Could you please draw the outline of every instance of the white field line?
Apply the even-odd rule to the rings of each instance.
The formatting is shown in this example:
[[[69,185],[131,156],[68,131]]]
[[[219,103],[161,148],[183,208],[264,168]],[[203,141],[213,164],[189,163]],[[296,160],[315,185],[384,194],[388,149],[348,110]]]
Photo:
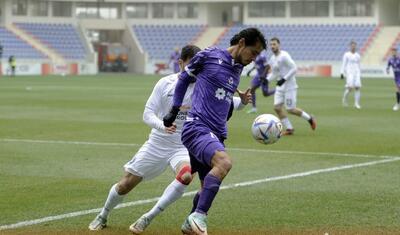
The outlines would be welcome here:
[[[387,163],[398,161],[400,160],[400,156],[395,158],[385,159],[354,164],[340,166],[322,169],[313,170],[304,172],[297,173],[281,176],[270,177],[262,179],[231,184],[225,185],[220,188],[220,190],[232,189],[240,187],[250,186],[252,185],[270,182],[290,179],[303,177],[325,173],[334,172],[348,169],[364,167]],[[68,218],[80,216],[97,213],[101,212],[101,208],[78,211],[54,216],[50,216],[42,218],[32,220],[22,221],[17,223],[5,225],[0,225],[0,230],[12,229],[54,221],[58,220],[62,220]],[[158,201],[159,197],[123,203],[115,208],[122,208],[151,203]],[[184,194],[183,197],[194,195],[198,191],[191,191]]]
[[[243,148],[227,148],[227,150],[235,151],[248,152],[265,153],[288,154],[306,155],[325,156],[348,157],[354,157],[377,158],[394,158],[399,156],[390,156],[374,155],[366,154],[344,153],[317,152],[296,151],[278,150],[255,149]],[[86,145],[105,146],[134,147],[138,147],[143,144],[129,143],[116,143],[98,142],[76,141],[49,140],[44,140],[22,139],[16,139],[4,138],[0,140],[0,142],[17,142],[26,143],[49,144],[59,144],[82,145]]]

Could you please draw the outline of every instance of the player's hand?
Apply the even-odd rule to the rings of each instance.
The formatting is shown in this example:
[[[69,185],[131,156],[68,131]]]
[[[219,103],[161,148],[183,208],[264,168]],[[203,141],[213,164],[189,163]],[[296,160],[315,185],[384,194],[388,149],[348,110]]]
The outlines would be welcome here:
[[[344,79],[344,75],[342,73],[340,76],[340,79],[344,80],[342,79]]]
[[[174,105],[168,114],[164,116],[163,121],[165,127],[169,127],[173,126],[173,124],[178,114],[180,109],[178,108],[180,107],[174,107]]]
[[[251,89],[249,88],[244,92],[243,92],[239,90],[237,90],[239,96],[241,100],[241,103],[245,105],[246,105],[251,102],[252,102],[252,100]]]
[[[285,79],[281,78],[282,79],[278,80],[276,85],[278,86],[282,86],[286,81]]]
[[[168,127],[165,127],[165,132],[169,134],[172,134],[176,132],[176,129],[177,127],[175,123],[173,123],[172,126]]]

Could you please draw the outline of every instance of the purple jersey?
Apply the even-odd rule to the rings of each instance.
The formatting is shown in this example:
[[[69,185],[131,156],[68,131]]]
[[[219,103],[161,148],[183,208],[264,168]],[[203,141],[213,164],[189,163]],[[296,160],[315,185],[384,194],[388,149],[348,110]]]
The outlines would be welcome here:
[[[227,135],[226,123],[233,96],[240,82],[240,77],[243,67],[241,64],[236,64],[228,51],[220,49],[215,48],[208,48],[196,54],[180,75],[180,80],[188,82],[196,80],[196,84],[192,96],[192,106],[188,116],[188,120],[193,119],[205,125],[219,138],[225,139]],[[181,106],[181,102],[177,95],[177,89],[174,98],[174,106]],[[178,81],[177,88],[180,83]]]
[[[391,66],[392,68],[392,69],[395,75],[395,79],[400,79],[400,57],[396,56],[392,57],[391,57],[388,62],[387,68],[388,70]]]
[[[267,57],[265,53],[260,53],[256,58],[255,62],[255,66],[257,71],[257,74],[260,76],[264,76],[266,75],[265,68],[266,70],[267,61],[268,61]]]

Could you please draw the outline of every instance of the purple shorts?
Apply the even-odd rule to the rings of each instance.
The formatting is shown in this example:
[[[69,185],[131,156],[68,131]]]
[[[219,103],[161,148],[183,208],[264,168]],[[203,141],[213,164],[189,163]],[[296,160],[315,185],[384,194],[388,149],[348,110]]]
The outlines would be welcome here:
[[[185,122],[182,133],[182,142],[189,152],[192,170],[192,173],[198,172],[200,180],[203,180],[204,178],[212,168],[211,164],[212,158],[215,154],[216,151],[225,151],[225,147],[222,140],[221,140],[204,124],[199,121],[191,121]]]
[[[400,88],[400,77],[397,77],[396,75],[395,82],[396,86]]]

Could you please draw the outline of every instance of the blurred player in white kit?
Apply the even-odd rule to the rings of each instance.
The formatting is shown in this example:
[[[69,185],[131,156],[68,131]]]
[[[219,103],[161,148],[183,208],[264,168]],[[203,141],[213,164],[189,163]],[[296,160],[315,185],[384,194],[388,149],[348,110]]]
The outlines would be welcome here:
[[[294,133],[294,129],[283,108],[283,105],[290,114],[303,118],[309,123],[312,130],[316,130],[316,122],[315,118],[297,106],[297,91],[298,87],[295,75],[297,71],[297,66],[291,57],[288,52],[280,49],[280,41],[277,37],[270,40],[271,49],[273,53],[268,63],[271,67],[271,73],[267,77],[268,83],[275,79],[277,80],[276,90],[274,97],[274,107],[275,111],[279,117],[286,129],[283,135],[291,135]]]
[[[353,40],[350,44],[350,50],[344,54],[343,59],[341,70],[341,79],[345,79],[343,78],[346,77],[346,81],[345,90],[343,95],[342,102],[343,106],[347,107],[348,105],[347,99],[349,94],[352,90],[356,90],[354,96],[355,100],[354,107],[357,109],[361,109],[360,103],[361,91],[361,72],[360,63],[361,57],[357,50],[357,45]]]

